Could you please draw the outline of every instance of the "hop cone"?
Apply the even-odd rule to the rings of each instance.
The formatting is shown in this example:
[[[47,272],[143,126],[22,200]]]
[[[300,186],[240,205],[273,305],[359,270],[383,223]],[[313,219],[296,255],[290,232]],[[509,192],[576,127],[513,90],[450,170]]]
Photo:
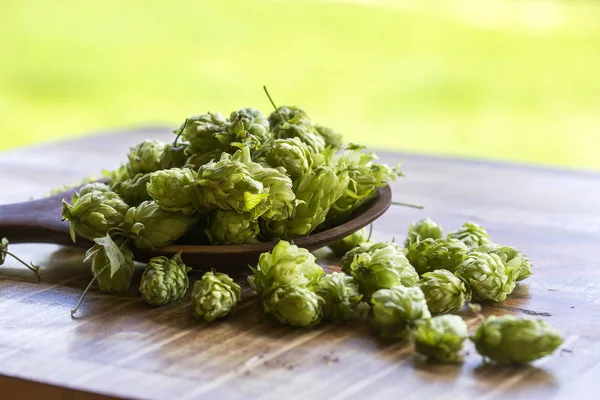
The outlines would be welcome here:
[[[462,280],[447,270],[440,269],[423,274],[417,285],[424,293],[427,303],[429,311],[433,314],[444,314],[459,310],[463,307],[465,303],[471,299],[471,294],[469,289]]]
[[[428,238],[409,245],[406,256],[410,262],[415,268],[420,275],[430,271],[441,269],[445,269],[454,272],[460,267],[462,263],[467,257],[468,249],[464,243],[456,239],[443,239],[445,238],[435,239]]]
[[[322,136],[317,132],[313,126],[297,117],[278,125],[273,129],[274,135],[276,139],[280,139],[297,138],[308,146],[314,154],[321,152],[325,149],[325,142]]]
[[[562,344],[563,339],[560,333],[544,321],[517,318],[510,315],[505,315],[500,317],[491,316],[481,324],[471,339],[474,343],[478,353],[498,363],[528,363],[552,353]]]
[[[159,164],[161,170],[169,169],[174,168],[180,168],[184,167],[188,158],[187,152],[188,148],[188,144],[181,144],[177,145],[173,144],[170,144],[165,146],[161,155]]]
[[[130,178],[127,165],[123,164],[120,167],[112,171],[102,170],[103,177],[108,179],[108,185],[111,187],[120,182],[122,182]]]
[[[74,203],[82,196],[89,193],[94,192],[110,192],[111,190],[108,185],[100,182],[92,182],[84,185],[76,191],[73,195],[72,199],[72,203]]]
[[[189,156],[183,165],[191,169],[196,170],[202,166],[212,161],[216,162],[220,159],[223,153],[222,149],[216,149],[208,152],[202,153],[196,153]]]
[[[310,148],[298,138],[276,139],[272,146],[266,151],[266,159],[269,164],[275,167],[281,167],[285,168],[287,174],[292,178],[296,178],[306,173],[311,169],[313,162]]]
[[[316,124],[315,127],[316,131],[322,136],[325,142],[326,146],[330,146],[335,148],[343,146],[343,138],[342,134],[330,128]]]
[[[219,113],[210,113],[202,115],[187,118],[180,128],[174,132],[181,135],[184,140],[189,142],[189,152],[192,154],[203,154],[216,149],[222,149],[223,145],[215,138],[215,135],[224,132],[227,121],[225,117]]]
[[[285,241],[280,241],[271,252],[267,252],[260,255],[257,268],[251,268],[253,275],[249,276],[248,280],[253,289],[263,298],[271,291],[280,286],[304,286],[312,288],[316,288],[320,278],[324,273],[323,269],[316,263],[316,258],[306,249],[300,248]]]
[[[511,293],[515,287],[516,278],[520,272],[508,268],[497,254],[491,253],[471,252],[468,257],[463,263],[457,273],[460,277],[466,281],[472,291],[473,299],[480,301],[487,300],[491,300],[497,302],[501,302],[505,300],[507,295]]]
[[[493,253],[498,255],[506,265],[507,268],[519,271],[518,273],[517,282],[525,279],[531,275],[533,266],[531,260],[521,251],[509,246],[490,244],[485,244],[477,249],[476,251],[484,253]]]
[[[160,169],[160,160],[165,144],[162,142],[155,140],[146,140],[131,148],[128,154],[128,163],[127,167],[130,178],[140,173],[143,174],[153,172]]]
[[[324,299],[323,310],[323,317],[338,323],[350,319],[355,315],[357,307],[362,298],[358,288],[352,277],[340,272],[335,272],[331,274],[324,275],[320,278],[318,288],[316,293]]]
[[[352,273],[351,268],[352,264],[357,256],[361,254],[367,253],[371,254],[376,251],[390,246],[394,247],[400,253],[400,249],[398,245],[394,243],[385,242],[381,242],[375,243],[367,242],[355,247],[350,250],[341,258],[340,262],[340,266],[343,272],[349,275],[353,274]]]
[[[138,206],[130,208],[126,214],[124,220],[123,228],[126,233],[132,240],[135,247],[140,248],[160,248],[172,244],[187,232],[196,222],[195,218],[188,217],[180,213],[172,213],[161,209],[155,201],[145,201]]]
[[[259,227],[258,220],[248,213],[241,214],[233,210],[216,210],[209,218],[209,225],[206,232],[211,244],[230,244],[253,243],[258,243],[257,236],[259,232]]]
[[[237,284],[226,274],[220,273],[207,272],[201,279],[195,282],[192,293],[193,313],[196,318],[203,319],[208,323],[216,319],[224,317],[229,314],[240,300],[241,296],[241,287]]]
[[[139,289],[142,296],[147,303],[152,305],[161,306],[177,300],[184,296],[189,286],[189,280],[187,274],[191,269],[184,264],[181,258],[180,252],[170,259],[163,256],[155,257],[150,260],[145,269],[142,276]]]
[[[434,239],[439,239],[443,237],[442,231],[442,227],[430,219],[426,218],[420,220],[413,223],[409,226],[408,233],[407,237],[405,241],[405,247],[409,247],[413,243],[429,238]]]
[[[93,191],[78,198],[72,206],[63,200],[63,206],[62,213],[63,219],[71,222],[70,228],[71,238],[75,243],[75,233],[87,239],[91,240],[106,235],[109,229],[115,228],[122,222],[129,207],[115,192],[103,192]]]
[[[463,242],[470,250],[474,250],[483,245],[491,243],[489,236],[486,230],[478,224],[466,222],[460,229],[456,231],[450,232],[447,237],[457,239]]]
[[[8,246],[9,242],[7,238],[3,237],[0,241],[0,265],[3,265],[6,259],[7,252],[8,250]]]
[[[417,287],[412,287],[396,286],[389,289],[381,289],[373,293],[371,300],[375,325],[383,337],[398,338],[405,338],[409,332],[408,327],[418,320],[427,319],[431,317],[422,291]]]
[[[268,118],[268,121],[272,130],[275,130],[282,122],[289,121],[294,119],[303,121],[307,124],[310,124],[310,120],[306,112],[302,109],[298,107],[294,106],[282,106],[277,109],[277,111],[272,112]]]
[[[443,362],[456,362],[462,359],[461,351],[464,343],[468,336],[468,329],[466,324],[461,317],[454,315],[442,315],[417,322],[416,328],[412,332],[413,339],[416,353],[420,354],[428,358]]]
[[[188,168],[174,169],[157,171],[150,175],[150,180],[147,186],[148,193],[163,210],[171,212],[181,212],[185,215],[192,215],[198,212],[201,208],[197,199],[197,174]]]
[[[250,108],[241,109],[230,114],[229,123],[225,124],[225,131],[215,134],[215,138],[226,148],[231,146],[248,145],[254,148],[259,148],[270,138],[271,134],[269,130],[269,121],[264,117],[260,111]]]
[[[93,257],[91,269],[100,290],[109,293],[117,293],[126,292],[130,286],[134,270],[134,265],[133,254],[130,248],[123,243],[114,243],[108,236],[95,239],[96,244],[86,253],[86,260]]]
[[[338,256],[343,256],[351,250],[364,243],[367,242],[367,234],[364,228],[344,238],[337,241],[329,246],[334,252]]]
[[[134,177],[118,183],[113,186],[113,190],[128,204],[135,207],[144,201],[152,199],[151,198],[147,190],[147,185],[150,180],[151,175],[149,173],[143,174],[139,173]]]
[[[347,184],[347,174],[337,175],[329,166],[321,166],[299,177],[294,183],[293,189],[298,201],[292,218],[284,220],[268,221],[263,225],[263,231],[269,238],[290,238],[308,235],[324,221],[332,205],[342,194]]]
[[[371,295],[380,289],[388,289],[399,285],[409,287],[415,285],[419,279],[418,275],[402,252],[398,251],[396,247],[392,246],[388,246],[374,251],[371,253],[364,253],[357,256],[351,265],[350,269],[352,276],[359,287],[366,300],[371,299]]]
[[[317,325],[320,321],[323,315],[322,307],[325,302],[323,298],[304,286],[285,285],[278,287],[269,293],[267,297],[263,300],[263,306],[266,313],[274,317],[282,324],[300,327],[311,327]]]

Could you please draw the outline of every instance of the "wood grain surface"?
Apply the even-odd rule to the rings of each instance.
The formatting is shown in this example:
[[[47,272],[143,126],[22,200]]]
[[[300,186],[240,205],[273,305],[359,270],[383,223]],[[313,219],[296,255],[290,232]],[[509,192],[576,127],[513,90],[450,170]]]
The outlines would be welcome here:
[[[450,231],[469,219],[487,227],[494,241],[524,249],[534,261],[534,276],[520,284],[506,302],[483,307],[485,314],[511,313],[548,320],[565,334],[565,344],[552,356],[525,367],[499,367],[483,364],[470,343],[463,365],[427,364],[415,359],[408,344],[377,340],[368,326],[324,326],[313,330],[291,329],[264,318],[254,295],[245,285],[244,298],[233,317],[210,326],[192,319],[189,298],[161,308],[148,307],[136,292],[143,265],[138,266],[132,287],[127,295],[115,296],[92,291],[75,319],[69,313],[91,277],[89,266],[82,262],[83,250],[53,245],[13,245],[11,251],[40,266],[42,282],[38,284],[28,270],[9,259],[0,269],[0,399],[91,399],[108,398],[173,399],[415,399],[526,399],[533,398],[596,399],[600,390],[600,180],[599,174],[410,155],[380,153],[382,160],[391,164],[403,159],[406,176],[393,185],[394,200],[425,205],[426,211],[393,207],[374,224],[374,239],[403,241],[408,222],[428,215]],[[101,168],[116,168],[130,145],[148,137],[171,140],[168,129],[153,128],[95,135],[84,139],[15,150],[0,154],[0,203],[18,202],[43,195],[56,186],[73,183],[90,174],[98,175]],[[325,250],[318,253],[325,268],[335,270],[335,261]],[[478,323],[468,312],[462,314],[472,328]]]

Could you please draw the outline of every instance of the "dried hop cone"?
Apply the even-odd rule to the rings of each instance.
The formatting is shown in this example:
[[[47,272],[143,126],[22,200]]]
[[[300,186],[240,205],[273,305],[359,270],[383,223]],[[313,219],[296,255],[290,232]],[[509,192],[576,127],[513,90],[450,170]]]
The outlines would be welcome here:
[[[415,348],[415,352],[431,359],[443,362],[457,362],[462,360],[462,350],[464,342],[468,337],[468,329],[466,324],[461,317],[454,315],[442,315],[417,322],[415,327],[412,332],[412,336]]]
[[[310,148],[298,138],[289,138],[287,139],[279,139],[275,140],[271,147],[266,151],[266,159],[268,163],[274,167],[283,167],[291,178],[296,178],[308,172],[311,168],[313,164],[313,157]]]
[[[528,363],[552,353],[562,344],[563,340],[561,334],[547,323],[541,320],[534,320],[519,318],[509,315],[499,316],[491,316],[480,325],[471,339],[474,343],[478,353],[498,363]]]
[[[480,301],[489,300],[497,302],[501,302],[505,300],[507,295],[511,293],[514,289],[519,272],[508,268],[499,256],[493,253],[471,252],[468,257],[463,263],[457,273],[469,286],[472,292],[473,299]]]
[[[203,319],[208,323],[216,319],[224,317],[229,314],[240,300],[241,296],[241,287],[232,280],[227,274],[220,273],[206,272],[201,279],[195,282],[192,293],[193,314],[196,318]]]
[[[509,246],[493,244],[485,244],[477,249],[476,251],[484,253],[493,253],[498,255],[506,265],[510,269],[518,271],[517,281],[524,280],[532,274],[532,263],[528,256],[519,250]]]
[[[128,159],[127,169],[130,177],[133,177],[140,173],[149,173],[160,169],[160,159],[164,149],[165,143],[155,140],[146,140],[132,147],[127,155]]]
[[[371,300],[375,327],[380,331],[382,337],[397,338],[405,338],[409,332],[409,327],[415,322],[419,320],[431,318],[424,295],[419,287],[412,287],[396,286],[390,289],[380,289],[373,294]]]
[[[330,274],[324,275],[320,278],[318,288],[316,293],[324,299],[323,310],[323,316],[328,319],[334,322],[342,322],[352,318],[356,313],[357,307],[361,300],[362,296],[357,286],[352,277],[340,272],[334,272]]]
[[[311,290],[304,286],[286,285],[278,287],[270,292],[268,296],[263,299],[263,306],[266,313],[274,317],[282,324],[300,327],[312,327],[316,325],[321,321],[323,314],[322,308],[325,302],[323,298]]]
[[[443,235],[442,231],[442,227],[427,217],[418,221],[411,223],[408,229],[408,233],[407,237],[405,241],[405,247],[409,247],[413,243],[429,238],[434,239],[440,239]]]
[[[337,241],[329,246],[334,252],[338,256],[344,256],[346,253],[360,245],[367,242],[368,239],[366,229],[363,228],[344,238]]]
[[[467,222],[459,229],[448,234],[447,237],[457,239],[463,242],[470,250],[474,250],[483,245],[491,243],[491,241],[487,232],[483,227],[477,224]]]
[[[186,215],[192,215],[198,212],[201,208],[197,199],[197,174],[190,169],[186,168],[179,169],[174,167],[173,169],[157,171],[150,175],[150,180],[147,186],[148,193],[163,210],[171,212],[180,212]]]
[[[184,296],[189,286],[189,280],[187,274],[191,269],[184,264],[181,258],[181,251],[172,257],[174,258],[169,259],[163,256],[155,257],[150,260],[145,269],[142,276],[139,289],[142,296],[147,303],[152,305],[161,306],[177,300]]]
[[[248,213],[241,214],[233,210],[217,210],[209,216],[209,225],[205,232],[211,244],[231,244],[254,243],[258,243],[257,236],[259,232],[259,226],[258,221],[255,217]]]
[[[389,242],[379,242],[375,243],[367,242],[355,247],[350,250],[344,254],[340,261],[340,266],[343,272],[349,275],[352,275],[351,268],[352,264],[356,257],[361,254],[367,253],[371,254],[377,250],[385,248],[389,246],[394,246],[399,253],[400,249],[397,244]]]
[[[417,285],[424,293],[427,303],[429,311],[433,314],[444,314],[459,310],[471,299],[471,292],[467,285],[459,278],[447,270],[442,269],[423,274]]]
[[[468,255],[468,248],[464,243],[456,239],[448,239],[442,238],[436,239],[429,238],[410,244],[405,255],[420,275],[430,271],[441,269],[445,269],[454,272],[459,268]]]
[[[115,184],[112,189],[128,204],[132,206],[136,206],[147,200],[152,200],[147,190],[147,185],[150,180],[150,173],[143,174],[139,173],[132,178]]]

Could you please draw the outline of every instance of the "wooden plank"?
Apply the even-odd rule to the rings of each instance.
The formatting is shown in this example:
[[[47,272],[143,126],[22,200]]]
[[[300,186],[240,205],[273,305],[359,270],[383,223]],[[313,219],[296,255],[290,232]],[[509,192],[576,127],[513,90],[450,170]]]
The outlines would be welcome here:
[[[50,245],[15,245],[11,250],[41,266],[42,283],[36,283],[27,270],[10,261],[0,268],[0,398],[80,398],[87,393],[130,398],[175,398],[338,399],[433,397],[439,399],[501,398],[588,398],[600,388],[595,378],[600,370],[600,262],[595,254],[600,242],[600,175],[589,173],[410,155],[381,153],[382,160],[391,164],[403,158],[406,176],[392,186],[396,200],[426,205],[425,211],[394,207],[375,223],[374,238],[402,241],[409,221],[428,216],[440,222],[450,231],[469,219],[485,225],[495,241],[520,247],[534,259],[534,275],[519,286],[506,302],[483,309],[486,314],[513,313],[546,319],[563,331],[567,340],[560,352],[526,367],[514,368],[484,366],[470,343],[467,347],[468,355],[463,365],[422,364],[414,360],[409,345],[378,340],[368,326],[329,326],[309,331],[284,327],[263,318],[258,303],[245,284],[244,299],[234,317],[209,326],[192,319],[188,298],[158,309],[145,305],[136,292],[143,266],[138,266],[130,292],[116,297],[92,291],[76,319],[68,313],[91,277],[81,250]],[[129,146],[147,137],[170,139],[172,135],[167,129],[153,129],[98,135],[79,140],[14,150],[0,155],[1,203],[37,198],[54,187],[74,182],[89,174],[98,174],[101,168],[118,166]],[[320,252],[324,266],[335,262],[325,250]],[[465,312],[464,316],[473,327],[477,321]]]

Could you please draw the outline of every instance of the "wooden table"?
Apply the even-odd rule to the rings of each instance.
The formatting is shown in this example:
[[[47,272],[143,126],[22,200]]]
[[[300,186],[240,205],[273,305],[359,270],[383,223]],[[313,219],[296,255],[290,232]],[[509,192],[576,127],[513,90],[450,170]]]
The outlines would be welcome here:
[[[36,283],[28,271],[10,259],[0,270],[0,398],[84,399],[113,397],[169,399],[364,399],[401,399],[430,397],[434,399],[531,398],[598,399],[600,375],[600,175],[590,173],[390,153],[379,155],[389,164],[403,159],[406,176],[392,185],[396,200],[426,205],[425,211],[393,207],[375,224],[374,237],[379,240],[403,240],[408,223],[428,215],[450,231],[468,220],[483,224],[496,242],[523,248],[535,262],[534,275],[519,286],[506,302],[483,308],[486,314],[505,313],[544,318],[561,330],[567,338],[560,351],[527,367],[497,367],[483,365],[470,343],[467,347],[468,355],[463,365],[422,364],[414,360],[409,345],[377,341],[367,327],[324,326],[310,331],[287,328],[264,319],[255,298],[248,289],[235,317],[208,326],[191,318],[189,298],[161,308],[148,307],[136,292],[142,269],[138,267],[131,290],[125,296],[112,296],[92,291],[77,318],[72,319],[69,312],[92,276],[80,250],[49,245],[14,245],[11,250],[41,266],[42,283]],[[171,140],[170,131],[156,128],[91,136],[84,139],[14,150],[0,154],[0,203],[22,201],[45,194],[50,189],[119,165],[129,146],[147,137]],[[463,313],[472,328],[477,325],[475,317]]]

